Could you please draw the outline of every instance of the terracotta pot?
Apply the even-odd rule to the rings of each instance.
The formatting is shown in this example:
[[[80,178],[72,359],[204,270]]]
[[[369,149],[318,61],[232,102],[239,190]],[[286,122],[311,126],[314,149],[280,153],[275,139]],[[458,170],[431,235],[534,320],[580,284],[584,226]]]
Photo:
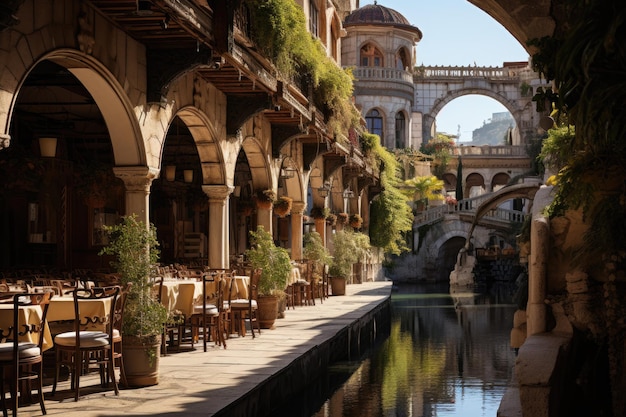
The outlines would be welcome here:
[[[262,296],[260,295],[257,300],[257,304],[258,308],[257,312],[258,316],[258,320],[261,328],[266,329],[270,329],[274,327],[274,323],[278,316],[278,297],[270,295],[268,296]]]
[[[160,336],[143,338],[136,337],[124,336],[122,347],[122,355],[127,382],[129,387],[140,387],[157,385],[159,381],[159,363],[161,344]]]
[[[346,279],[341,277],[331,277],[330,280],[332,295],[345,295],[346,291]]]

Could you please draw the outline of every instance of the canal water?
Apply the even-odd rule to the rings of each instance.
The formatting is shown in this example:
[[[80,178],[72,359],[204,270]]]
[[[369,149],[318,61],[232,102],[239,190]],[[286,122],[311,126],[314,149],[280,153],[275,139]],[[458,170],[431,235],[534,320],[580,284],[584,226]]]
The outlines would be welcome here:
[[[389,337],[359,360],[335,364],[315,386],[276,413],[275,416],[330,417],[374,417],[401,416],[424,417],[495,417],[502,397],[512,378],[515,353],[508,341],[516,307],[512,300],[515,289],[508,286],[501,286],[482,291],[467,289],[460,291],[451,290],[446,286],[432,284],[428,285],[395,285],[391,300],[392,318]]]

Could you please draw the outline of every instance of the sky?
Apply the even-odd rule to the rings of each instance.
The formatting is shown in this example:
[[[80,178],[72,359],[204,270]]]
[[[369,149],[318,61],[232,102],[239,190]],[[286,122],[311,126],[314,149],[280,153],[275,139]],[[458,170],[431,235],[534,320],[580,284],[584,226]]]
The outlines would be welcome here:
[[[398,11],[413,25],[419,28],[423,35],[416,48],[416,64],[429,66],[442,65],[471,65],[501,67],[503,62],[516,61],[528,61],[529,55],[522,46],[504,27],[483,11],[466,0],[378,0],[378,4]],[[453,134],[461,133],[460,141],[471,141],[473,130],[480,127],[495,113],[508,111],[505,107],[489,97],[477,95],[468,95],[457,98],[444,107],[436,119],[438,131]],[[374,0],[360,0],[360,7],[374,3]]]

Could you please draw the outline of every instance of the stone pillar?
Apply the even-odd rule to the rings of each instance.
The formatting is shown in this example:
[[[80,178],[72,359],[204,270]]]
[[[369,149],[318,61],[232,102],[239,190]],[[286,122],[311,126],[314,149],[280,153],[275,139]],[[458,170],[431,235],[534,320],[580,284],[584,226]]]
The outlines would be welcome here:
[[[265,230],[273,236],[273,226],[272,228],[273,223],[272,219],[273,207],[271,206],[268,208],[257,206],[257,226],[263,226]]]
[[[125,215],[130,215],[135,214],[138,220],[144,222],[147,226],[149,223],[149,197],[151,184],[158,174],[158,170],[145,166],[136,166],[132,167],[113,167],[114,174],[124,182],[125,188]]]
[[[546,330],[546,306],[545,301],[547,264],[549,253],[549,240],[550,236],[548,220],[544,217],[540,215],[533,217],[531,225],[530,250],[528,266],[528,292],[527,315],[527,332],[528,336],[545,332]]]
[[[208,241],[208,266],[211,268],[229,268],[229,222],[228,199],[234,188],[227,185],[203,185],[202,190],[208,197],[209,202]]]
[[[292,203],[291,218],[291,258],[294,260],[302,259],[303,253],[302,238],[303,240],[302,228],[303,230],[302,222],[303,214],[306,207],[306,203],[300,201]]]
[[[321,238],[322,243],[325,247],[327,246],[326,241],[326,222],[325,218],[314,218],[314,222],[316,231],[318,232]]]

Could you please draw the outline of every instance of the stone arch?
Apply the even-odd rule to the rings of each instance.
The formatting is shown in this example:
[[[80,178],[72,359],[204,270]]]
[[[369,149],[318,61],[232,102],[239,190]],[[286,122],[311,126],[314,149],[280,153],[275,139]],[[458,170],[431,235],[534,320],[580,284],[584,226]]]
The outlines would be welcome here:
[[[274,189],[268,156],[263,147],[257,138],[252,136],[248,136],[243,141],[241,151],[245,152],[249,164],[253,191],[263,189]]]
[[[503,187],[507,185],[511,179],[509,174],[505,172],[501,172],[494,174],[491,180],[491,186],[493,191],[498,191],[498,189]]]
[[[385,65],[384,49],[378,43],[371,39],[368,39],[359,46],[358,54],[359,54],[359,66],[366,67],[384,67]],[[377,57],[379,65],[376,65],[376,61]],[[368,58],[366,62],[364,58]]]
[[[473,86],[470,88],[465,88],[448,92],[444,97],[437,99],[428,113],[423,115],[423,132],[425,140],[429,139],[432,135],[435,121],[438,114],[446,105],[455,99],[467,95],[481,95],[492,98],[504,106],[512,115],[518,128],[522,127],[522,121],[521,119],[523,111],[515,102],[510,100],[504,96],[488,88],[478,86]]]
[[[453,191],[457,188],[456,187],[457,176],[451,173],[444,173],[442,177],[442,178],[444,182],[444,187],[446,191]]]
[[[396,55],[396,61],[395,63],[396,69],[406,70],[412,66],[411,64],[412,62],[411,54],[405,46],[401,46],[396,52],[395,57]]]
[[[113,74],[100,62],[91,56],[76,50],[68,49],[60,49],[47,53],[38,59],[23,73],[19,83],[15,85],[15,91],[13,95],[5,129],[6,135],[10,130],[10,123],[20,87],[25,81],[32,70],[41,62],[48,60],[67,69],[85,88],[91,95],[99,109],[106,124],[112,145],[115,164],[119,166],[127,166],[150,165],[143,137],[132,105],[123,88]]]
[[[485,183],[484,177],[480,174],[476,173],[471,173],[466,177],[465,181],[464,194],[464,198],[473,197],[470,195],[472,187],[482,187],[484,191]]]
[[[192,106],[187,106],[178,110],[175,116],[180,118],[187,127],[194,140],[199,155],[202,175],[202,184],[207,185],[222,185],[227,183],[227,179],[223,155],[217,139],[218,135],[210,120],[205,113]]]

